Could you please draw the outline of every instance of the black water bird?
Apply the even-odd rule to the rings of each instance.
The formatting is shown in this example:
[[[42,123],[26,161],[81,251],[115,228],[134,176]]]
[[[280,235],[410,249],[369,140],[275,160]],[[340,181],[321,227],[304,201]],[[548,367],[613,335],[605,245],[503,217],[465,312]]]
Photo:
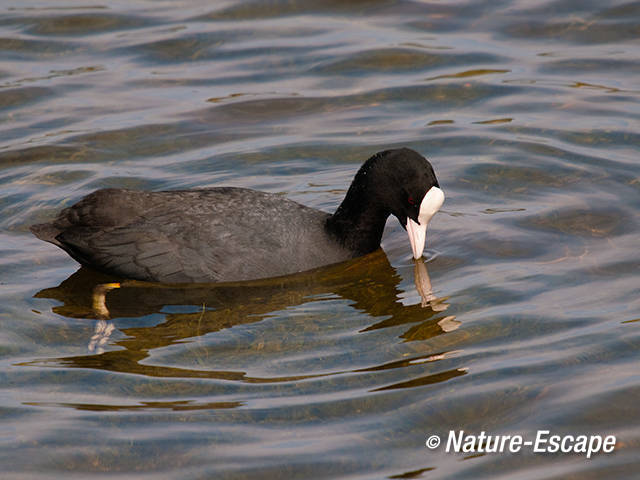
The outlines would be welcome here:
[[[384,227],[389,214],[394,215],[408,232],[414,258],[420,258],[424,250],[427,224],[443,203],[444,197],[430,163],[414,150],[403,148],[378,152],[365,162],[357,173],[343,201],[333,215],[314,209],[277,195],[244,188],[225,187],[191,190],[151,192],[116,189],[100,189],[65,209],[51,222],[32,226],[31,231],[39,238],[60,247],[79,263],[110,274],[132,279],[170,283],[242,281],[291,274],[343,261],[369,253],[379,248]]]

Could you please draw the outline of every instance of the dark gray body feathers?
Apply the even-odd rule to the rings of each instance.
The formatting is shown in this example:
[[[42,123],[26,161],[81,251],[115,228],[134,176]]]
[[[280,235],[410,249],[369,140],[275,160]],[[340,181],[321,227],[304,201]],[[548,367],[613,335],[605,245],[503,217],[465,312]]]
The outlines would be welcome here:
[[[182,191],[150,192],[110,189],[96,191],[62,212],[53,222],[33,226],[32,231],[40,238],[61,247],[80,263],[111,273],[133,279],[167,282],[202,282],[237,281],[290,274],[349,259],[354,256],[327,233],[324,226],[329,214],[302,205],[278,195],[241,188],[224,187],[218,188]]]

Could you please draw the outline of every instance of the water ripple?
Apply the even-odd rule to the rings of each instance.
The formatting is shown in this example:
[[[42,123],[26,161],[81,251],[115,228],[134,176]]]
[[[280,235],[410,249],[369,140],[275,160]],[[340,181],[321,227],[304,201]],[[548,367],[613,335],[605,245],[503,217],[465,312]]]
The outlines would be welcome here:
[[[640,199],[637,19],[640,3],[550,0],[429,2],[405,0],[322,1],[126,2],[69,5],[53,0],[45,5],[29,2],[4,7],[1,19],[0,124],[0,386],[0,459],[6,479],[105,475],[117,478],[388,478],[633,477],[638,470],[639,427],[637,357],[640,324],[638,240]],[[128,282],[81,268],[63,253],[33,237],[27,230],[96,188],[166,189],[234,185],[270,191],[329,212],[337,208],[361,162],[379,150],[402,146],[416,149],[432,161],[448,200],[430,224],[425,261],[412,261],[404,229],[392,217],[385,228],[382,250],[360,259],[288,277],[238,284],[171,286]],[[615,454],[599,454],[588,460],[577,455],[456,454],[425,450],[425,437],[455,431],[533,435],[542,428],[557,434],[615,434]],[[96,297],[100,285],[118,281],[122,287]]]

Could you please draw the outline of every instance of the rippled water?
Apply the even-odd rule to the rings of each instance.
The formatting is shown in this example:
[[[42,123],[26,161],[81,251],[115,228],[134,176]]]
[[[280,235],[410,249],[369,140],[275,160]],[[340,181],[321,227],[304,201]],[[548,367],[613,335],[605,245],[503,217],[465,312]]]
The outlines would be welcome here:
[[[640,2],[551,1],[290,1],[237,2],[182,1],[39,2],[26,0],[0,5],[0,301],[0,464],[3,478],[289,478],[546,478],[636,478],[640,465],[640,379],[638,368],[640,337],[639,219],[640,194]],[[61,251],[32,237],[27,226],[52,218],[56,211],[99,187],[162,189],[235,184],[279,193],[329,212],[339,204],[357,167],[377,150],[406,145],[430,157],[448,200],[429,228],[426,271],[412,261],[406,234],[392,217],[380,251],[358,260],[287,278],[242,284],[179,289],[134,283],[106,293],[107,319],[92,304],[92,288],[111,279],[83,269]],[[458,454],[425,448],[426,436],[460,430],[532,437],[543,428],[558,434],[616,435],[615,452],[594,455],[534,453]]]

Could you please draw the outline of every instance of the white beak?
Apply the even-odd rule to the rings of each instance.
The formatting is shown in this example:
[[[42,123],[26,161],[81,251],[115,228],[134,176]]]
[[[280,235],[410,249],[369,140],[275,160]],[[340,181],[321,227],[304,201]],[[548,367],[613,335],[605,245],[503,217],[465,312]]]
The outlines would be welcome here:
[[[418,218],[419,223],[414,222],[411,218],[407,218],[407,222],[406,229],[408,233],[413,253],[413,257],[417,259],[421,257],[425,246],[427,225],[435,213],[439,210],[443,203],[445,198],[444,194],[440,188],[433,186],[426,194],[421,203]]]

